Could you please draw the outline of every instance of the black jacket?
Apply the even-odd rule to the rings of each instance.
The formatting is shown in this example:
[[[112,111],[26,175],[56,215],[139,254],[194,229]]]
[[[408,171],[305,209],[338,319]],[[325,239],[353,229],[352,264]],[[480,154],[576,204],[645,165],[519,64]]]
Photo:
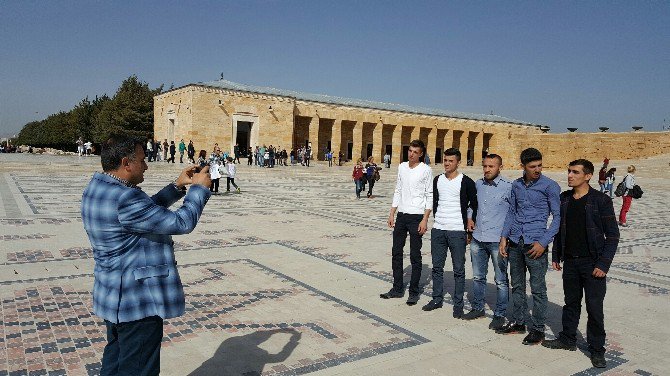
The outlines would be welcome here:
[[[465,174],[463,174],[463,178],[461,183],[460,196],[460,203],[463,221],[465,230],[467,230],[467,211],[468,207],[472,209],[472,220],[476,223],[476,218],[478,205],[475,182]],[[445,174],[438,174],[433,181],[433,215],[435,216],[438,207],[439,197],[439,192],[437,186],[438,180],[440,176]]]
[[[617,249],[619,240],[619,230],[611,198],[607,195],[591,187],[587,196],[586,209],[586,225],[588,249],[596,267],[606,273],[607,273]],[[560,206],[561,220],[559,233],[555,236],[552,251],[552,262],[559,262],[563,261],[563,257],[566,234],[566,220],[567,216],[566,212],[569,201],[573,191],[569,190],[560,194]]]

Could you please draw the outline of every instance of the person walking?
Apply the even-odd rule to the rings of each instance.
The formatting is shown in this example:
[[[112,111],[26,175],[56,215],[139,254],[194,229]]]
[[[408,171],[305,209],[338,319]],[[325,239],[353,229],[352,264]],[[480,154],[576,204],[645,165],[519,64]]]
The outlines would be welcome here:
[[[167,163],[168,161],[168,157],[167,157],[170,145],[169,143],[168,145],[167,139],[164,139],[164,141],[162,145],[163,155],[163,161],[164,159]]]
[[[526,332],[525,320],[528,310],[526,295],[526,269],[530,275],[530,286],[533,299],[532,317],[528,335],[521,341],[525,345],[539,344],[544,338],[547,305],[546,274],[548,263],[547,247],[558,231],[560,222],[560,187],[556,182],[542,174],[542,155],[536,148],[528,148],[521,152],[520,158],[523,169],[523,176],[512,183],[510,207],[505,220],[499,246],[499,254],[508,259],[512,291],[512,320],[495,332],[501,334],[520,334]],[[551,225],[547,226],[550,213],[552,218]]]
[[[389,153],[387,152],[386,152],[383,158],[383,161],[386,166],[387,169],[390,168],[391,161],[391,157]]]
[[[555,237],[552,249],[552,268],[557,271],[563,271],[562,279],[565,302],[562,312],[562,330],[556,339],[542,342],[543,346],[551,349],[576,350],[577,333],[581,312],[581,303],[584,296],[588,315],[586,335],[593,367],[606,369],[607,363],[604,356],[606,335],[603,308],[606,291],[606,276],[615,255],[619,240],[619,233],[612,201],[609,196],[589,186],[589,182],[593,175],[594,169],[592,162],[579,158],[568,165],[568,186],[573,189],[561,193],[560,206],[561,217],[559,234]]]
[[[411,274],[407,304],[411,306],[418,303],[420,295],[419,284],[422,268],[422,258],[421,251],[423,234],[427,231],[427,224],[433,202],[432,170],[421,161],[426,151],[424,143],[420,140],[412,140],[408,149],[408,161],[401,164],[398,168],[398,175],[391,208],[388,220],[388,226],[393,229],[392,263],[393,285],[388,292],[380,294],[381,299],[402,298],[404,295],[404,287],[403,252],[408,232],[410,239],[410,252]]]
[[[444,296],[444,268],[448,252],[451,251],[451,255],[455,286],[453,296],[453,318],[462,318],[464,313],[465,267],[465,254],[469,236],[468,232],[474,230],[478,206],[476,185],[472,179],[458,171],[461,160],[461,152],[455,148],[445,150],[443,159],[444,173],[435,177],[432,182],[432,208],[435,221],[431,233],[432,278],[433,286],[432,300],[422,307],[423,311],[430,311],[442,307]]]
[[[248,166],[252,166],[253,164],[253,158],[254,154],[252,148],[250,147],[248,148],[247,157],[247,162]]]
[[[174,142],[175,141],[171,141],[169,148],[170,158],[165,161],[169,163],[171,161],[174,165],[175,161],[176,148]]]
[[[630,209],[632,201],[632,196],[629,194],[635,185],[635,178],[634,174],[636,170],[635,165],[629,165],[627,168],[627,173],[624,178],[623,182],[625,186],[625,191],[622,197],[623,201],[619,216],[619,225],[623,227],[627,227],[627,215]]]
[[[179,144],[180,162],[181,163],[183,163],[183,159],[184,153],[186,149],[186,146],[183,139],[182,138]]]
[[[615,186],[614,183],[615,185],[616,177],[615,179],[616,168],[610,168],[606,175],[606,183],[605,191],[609,193],[610,198],[614,197],[613,196],[613,190]]]
[[[240,146],[237,144],[235,144],[233,150],[234,159],[235,163],[240,163]]]
[[[367,198],[373,198],[372,193],[374,185],[377,180],[379,176],[379,171],[382,169],[378,165],[374,163],[374,157],[370,156],[366,165],[365,166],[365,177],[369,185],[367,194]]]
[[[305,158],[305,165],[308,167],[310,167],[310,160],[312,157],[312,148],[311,143],[310,143],[305,150],[305,154],[304,152]]]
[[[600,189],[600,192],[604,192],[606,190],[607,170],[608,165],[604,163],[599,171],[598,181]]]
[[[146,145],[146,152],[147,162],[151,162],[153,157],[154,157],[153,148],[153,141],[152,139],[148,139]]]
[[[500,239],[506,216],[510,206],[512,183],[500,175],[503,165],[502,159],[499,155],[491,153],[486,155],[482,160],[483,178],[476,181],[477,199],[478,203],[475,228],[473,232],[470,247],[473,277],[471,304],[472,310],[464,315],[463,319],[472,320],[485,316],[485,300],[487,285],[488,264],[490,258],[494,271],[494,279],[496,287],[496,301],[492,320],[488,328],[495,330],[500,329],[506,322],[506,312],[509,296],[509,285],[507,273],[507,259],[502,257],[499,252]]]
[[[195,164],[195,148],[192,140],[190,140],[187,149],[188,159],[190,162]]]
[[[103,173],[95,172],[83,193],[81,205],[81,218],[93,250],[95,263],[92,305],[94,314],[103,319],[106,329],[107,343],[103,351],[100,375],[158,375],[160,371],[160,354],[164,320],[182,316],[185,311],[185,296],[174,253],[172,235],[192,233],[211,194],[208,189],[210,181],[208,172],[195,173],[195,166],[182,170],[178,178],[151,197],[136,186],[144,181],[144,172],[148,169],[142,143],[131,138],[120,136],[111,138],[102,143],[101,158]],[[168,208],[183,197],[184,204],[173,212]]]
[[[365,175],[362,163],[362,159],[359,158],[357,161],[352,173],[352,178],[355,184],[356,188],[355,193],[356,191],[356,198],[358,199],[362,198],[360,196],[363,189],[363,180]]]
[[[210,175],[211,181],[210,190],[213,194],[218,195],[219,189],[219,183],[221,176],[220,170],[221,162],[220,151],[215,150],[210,157],[210,161],[209,165]]]
[[[233,158],[229,157],[227,159],[228,163],[227,164],[227,192],[230,192],[230,185],[232,184],[235,188],[237,192],[237,193],[241,193],[241,189],[239,188],[235,182],[236,168]]]

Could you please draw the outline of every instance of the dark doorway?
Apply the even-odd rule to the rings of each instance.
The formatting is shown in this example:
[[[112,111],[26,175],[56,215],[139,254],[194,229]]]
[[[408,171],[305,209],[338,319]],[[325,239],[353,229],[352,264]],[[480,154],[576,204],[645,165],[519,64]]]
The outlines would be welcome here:
[[[436,148],[435,158],[434,160],[436,164],[442,163],[442,149],[440,148]]]
[[[367,143],[366,159],[373,155],[373,144],[369,143],[368,145]]]
[[[353,143],[348,143],[347,146],[347,160],[352,160],[353,154]]]
[[[474,154],[475,156],[474,150],[469,149],[467,152],[467,166],[473,166],[474,164]]]
[[[408,155],[409,145],[406,145],[402,147],[402,160],[403,162],[407,162],[408,160]]]
[[[252,125],[253,127],[253,122],[241,121],[237,121],[237,130],[236,141],[235,141],[239,148],[240,154],[245,157],[250,145],[251,131]]]
[[[391,146],[390,144],[385,146],[385,150],[386,154],[389,154],[387,155],[392,156],[392,144]]]

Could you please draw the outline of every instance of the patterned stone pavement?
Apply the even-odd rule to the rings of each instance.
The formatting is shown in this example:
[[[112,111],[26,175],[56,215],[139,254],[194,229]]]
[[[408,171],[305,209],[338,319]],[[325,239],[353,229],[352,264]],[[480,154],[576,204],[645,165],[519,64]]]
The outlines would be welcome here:
[[[424,238],[424,296],[417,307],[407,307],[403,300],[383,301],[377,295],[389,288],[391,231],[385,225],[395,179],[395,168],[383,171],[373,199],[355,200],[349,167],[285,167],[269,170],[241,165],[236,179],[243,193],[222,194],[211,198],[194,233],[175,237],[176,254],[187,296],[187,314],[165,322],[162,357],[163,375],[290,375],[312,373],[327,375],[483,374],[518,375],[552,374],[662,375],[670,371],[669,328],[664,322],[670,307],[670,235],[667,230],[670,182],[661,175],[668,157],[636,162],[640,184],[645,191],[644,199],[634,201],[628,227],[622,230],[622,242],[608,277],[608,293],[605,304],[609,367],[605,370],[591,369],[584,341],[580,340],[580,352],[565,352],[521,345],[522,336],[499,336],[488,329],[489,318],[468,322],[452,319],[450,306],[426,314],[420,308],[430,297],[430,240]],[[87,158],[0,154],[0,375],[97,375],[105,342],[104,323],[91,312],[92,253],[79,216],[80,194],[94,170],[99,170],[99,158]],[[562,295],[560,273],[548,272],[549,301],[548,338],[559,332]],[[176,177],[182,164],[150,163],[143,189],[151,194]],[[446,266],[446,292],[454,291],[450,266]],[[566,188],[564,172],[546,172]],[[489,275],[488,303],[493,303],[496,291]],[[462,170],[475,179],[481,172],[471,167]],[[471,290],[471,268],[468,261],[466,292]],[[585,334],[586,315],[583,311],[580,331]],[[504,174],[515,178],[520,172],[509,170]],[[630,162],[612,161],[615,166],[622,167]],[[617,211],[622,200],[614,199]]]

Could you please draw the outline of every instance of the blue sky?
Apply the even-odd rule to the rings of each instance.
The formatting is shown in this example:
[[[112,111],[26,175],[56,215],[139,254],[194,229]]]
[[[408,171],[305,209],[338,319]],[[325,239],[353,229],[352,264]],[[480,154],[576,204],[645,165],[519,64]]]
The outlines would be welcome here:
[[[122,80],[134,73],[152,87],[184,84],[218,79],[222,72],[227,80],[249,84],[474,113],[489,113],[552,126],[552,132],[564,132],[566,127],[577,127],[582,131],[594,131],[601,125],[621,132],[641,123],[648,131],[670,126],[670,1],[616,1],[322,1],[117,1],[9,1],[0,2],[0,135],[14,134],[26,123],[72,107],[83,98],[106,93],[112,96]]]

